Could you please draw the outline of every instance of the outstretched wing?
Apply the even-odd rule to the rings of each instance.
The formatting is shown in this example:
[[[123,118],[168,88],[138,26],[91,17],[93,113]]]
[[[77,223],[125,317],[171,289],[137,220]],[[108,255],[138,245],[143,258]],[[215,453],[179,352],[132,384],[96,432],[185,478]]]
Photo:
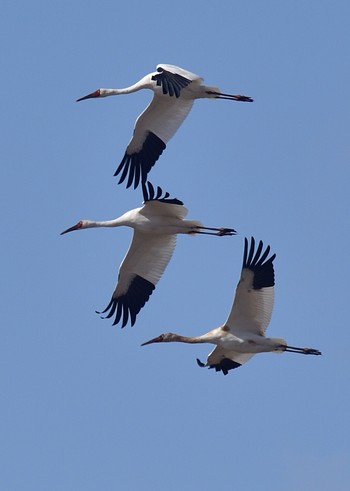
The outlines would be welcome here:
[[[248,361],[255,353],[240,353],[233,351],[229,351],[217,345],[212,352],[208,356],[207,360],[204,364],[197,358],[197,362],[200,367],[207,367],[211,369],[215,369],[217,372],[222,371],[224,375],[227,375],[229,370],[233,369],[238,368],[244,363]]]
[[[199,83],[203,80],[197,75],[174,65],[157,65],[157,72],[151,75],[150,79],[154,82],[155,87],[162,87],[162,92],[155,91],[152,101],[136,120],[133,135],[127,147],[125,154],[114,175],[120,175],[119,184],[127,180],[126,187],[128,188],[133,184],[135,190],[140,182],[146,182],[148,174],[165,149],[168,142],[178,129],[192,108],[193,98],[181,98],[181,91],[193,82]]]
[[[168,142],[178,129],[192,108],[193,103],[193,99],[186,99],[171,97],[155,94],[151,102],[136,120],[133,135],[127,147],[125,154],[114,175],[121,175],[118,184],[122,183],[127,178],[127,188],[133,184],[135,190],[140,182],[146,182],[148,174],[165,149]]]
[[[225,325],[227,325],[232,333],[249,332],[264,335],[271,318],[274,300],[274,286],[275,282],[273,262],[276,256],[274,253],[269,259],[270,246],[267,246],[263,253],[263,242],[260,241],[255,252],[255,241],[252,236],[250,246],[246,237],[245,242],[243,262],[241,277],[236,289],[233,305]]]
[[[134,325],[137,315],[148,300],[167,266],[172,256],[176,243],[176,235],[169,235],[147,234],[135,230],[131,244],[127,253],[120,267],[117,284],[111,299],[107,307],[101,312],[97,312],[102,314],[107,313],[106,318],[110,318],[115,316],[113,326],[122,321],[122,328],[126,325],[129,319],[131,325]],[[174,205],[162,205],[165,206],[176,206]]]

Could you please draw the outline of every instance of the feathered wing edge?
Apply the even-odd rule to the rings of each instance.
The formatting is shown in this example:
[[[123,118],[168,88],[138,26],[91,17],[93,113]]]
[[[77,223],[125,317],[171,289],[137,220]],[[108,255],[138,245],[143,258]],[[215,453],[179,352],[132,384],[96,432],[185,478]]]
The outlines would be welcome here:
[[[114,294],[106,308],[102,312],[95,311],[99,314],[109,313],[103,318],[110,318],[116,315],[112,325],[117,325],[122,318],[122,323],[121,327],[124,328],[130,317],[130,323],[132,327],[135,323],[138,314],[145,304],[149,299],[155,288],[154,284],[138,275],[135,275],[131,281],[127,291],[123,294],[115,297]]]
[[[146,183],[142,183],[142,189],[144,202],[153,201],[153,200],[158,201],[164,203],[179,205],[184,205],[184,203],[176,198],[170,198],[170,194],[166,191],[162,197],[163,191],[158,185],[155,191],[154,187],[151,182],[147,181]]]
[[[260,289],[274,286],[275,280],[273,262],[276,257],[274,253],[268,260],[266,260],[270,252],[270,246],[268,245],[262,255],[261,255],[263,247],[263,242],[260,240],[254,256],[255,246],[255,240],[252,236],[249,251],[248,250],[249,245],[246,237],[245,242],[242,269],[246,268],[251,270],[254,274],[253,285],[253,289]]]
[[[166,145],[158,136],[151,132],[148,132],[147,136],[143,144],[141,149],[137,152],[130,154],[126,151],[122,160],[114,174],[114,176],[121,174],[118,183],[119,185],[128,177],[126,187],[128,188],[133,184],[135,189],[137,188],[140,182],[145,183],[149,172],[161,155],[166,147]]]

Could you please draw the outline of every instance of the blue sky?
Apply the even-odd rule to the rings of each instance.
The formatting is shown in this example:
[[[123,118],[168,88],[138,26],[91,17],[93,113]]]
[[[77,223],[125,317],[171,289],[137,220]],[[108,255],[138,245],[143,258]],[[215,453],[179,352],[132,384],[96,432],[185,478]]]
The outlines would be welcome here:
[[[349,100],[350,72],[348,60],[350,7],[347,1],[243,2],[150,2],[12,2],[4,0],[0,25],[2,51],[1,104],[2,164],[1,169],[2,257],[1,419],[1,488],[8,490],[196,490],[227,489],[280,491],[347,490],[349,486],[349,369],[348,365],[349,243]],[[211,226],[235,227],[238,237],[180,237],[173,259],[134,327],[118,328],[93,313],[107,305],[116,281],[117,271],[131,238],[130,229],[90,230],[61,237],[60,232],[83,218],[109,220],[141,204],[141,193],[117,186],[113,174],[131,136],[134,120],[152,97],[148,92],[75,104],[76,99],[100,87],[130,86],[160,63],[176,64],[201,75],[209,85],[217,85],[225,92],[246,94],[256,99],[253,104],[238,104],[227,101],[198,101],[152,172],[151,181],[184,201],[190,217]],[[156,345],[141,348],[140,343],[168,330],[187,335],[201,334],[225,322],[241,268],[244,236],[252,236],[269,244],[277,255],[275,307],[268,335],[286,338],[291,345],[316,347],[325,354],[321,357],[263,354],[226,376],[196,367],[195,357],[204,359],[212,346]]]

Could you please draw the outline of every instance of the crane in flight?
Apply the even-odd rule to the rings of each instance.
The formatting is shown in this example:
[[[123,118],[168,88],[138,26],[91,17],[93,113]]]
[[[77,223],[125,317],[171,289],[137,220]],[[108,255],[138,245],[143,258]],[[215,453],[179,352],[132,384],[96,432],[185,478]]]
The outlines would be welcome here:
[[[120,175],[119,184],[127,180],[126,187],[129,188],[133,184],[135,190],[140,182],[145,183],[149,172],[164,150],[168,141],[174,135],[189,113],[195,99],[202,98],[221,99],[248,102],[252,102],[253,98],[242,95],[223,94],[218,87],[206,86],[202,84],[203,79],[199,76],[176,66],[167,64],[161,64],[156,66],[156,71],[145,76],[136,83],[129,87],[117,89],[101,88],[77,100],[77,102],[92,98],[98,98],[123,94],[129,94],[144,89],[150,89],[155,93],[151,102],[136,120],[133,135],[127,147],[123,158],[114,175]]]
[[[289,352],[307,355],[322,355],[319,350],[311,348],[302,348],[291,346],[282,338],[271,338],[265,337],[265,332],[270,320],[273,308],[274,296],[274,271],[273,262],[276,256],[272,255],[268,258],[270,251],[270,245],[263,251],[263,242],[260,241],[256,250],[253,236],[249,245],[247,238],[245,240],[243,263],[240,280],[237,286],[231,311],[225,323],[221,326],[199,336],[188,337],[171,333],[163,334],[142,344],[142,346],[153,343],[168,342],[199,343],[209,343],[217,345],[209,355],[205,364],[197,358],[197,362],[200,367],[206,367],[220,371],[226,376],[229,370],[237,368],[254,356],[254,354],[262,352]]]
[[[220,228],[206,227],[196,220],[185,220],[188,211],[180,200],[170,198],[167,192],[164,196],[160,186],[155,190],[151,183],[143,184],[144,206],[134,209],[113,220],[103,221],[81,220],[75,225],[63,231],[61,235],[77,230],[98,227],[112,227],[127,226],[134,229],[132,241],[119,269],[118,280],[110,301],[106,308],[97,314],[106,314],[106,319],[115,316],[113,325],[118,324],[122,319],[122,328],[126,325],[129,319],[133,326],[138,314],[148,300],[167,266],[175,249],[177,234],[187,234],[191,235],[200,234],[223,236],[236,235],[236,230],[229,228]]]

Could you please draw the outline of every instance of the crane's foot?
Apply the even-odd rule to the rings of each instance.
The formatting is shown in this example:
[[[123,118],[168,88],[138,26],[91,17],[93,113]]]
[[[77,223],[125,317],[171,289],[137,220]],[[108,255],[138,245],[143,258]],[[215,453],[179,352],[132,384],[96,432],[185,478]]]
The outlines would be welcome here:
[[[322,355],[322,354],[319,350],[311,348],[304,348],[303,351],[304,354],[318,355]]]
[[[230,235],[228,236],[236,235],[237,233],[234,229],[224,228],[220,228],[217,234],[219,236],[223,236]]]

